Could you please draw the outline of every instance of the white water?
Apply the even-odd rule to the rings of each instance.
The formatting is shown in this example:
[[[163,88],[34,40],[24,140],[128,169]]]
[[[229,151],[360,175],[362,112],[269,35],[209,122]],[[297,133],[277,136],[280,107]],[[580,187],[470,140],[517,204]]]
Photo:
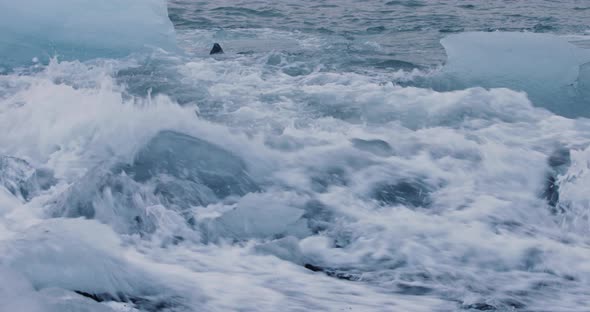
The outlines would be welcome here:
[[[171,96],[129,92],[133,85],[122,84],[123,73],[142,67],[140,58],[53,62],[32,72],[0,75],[0,155],[8,155],[0,165],[0,311],[304,311],[437,311],[476,310],[583,311],[590,303],[589,205],[586,194],[589,162],[590,120],[569,119],[534,106],[525,93],[504,88],[486,89],[478,87],[446,92],[384,83],[372,76],[315,70],[306,75],[292,75],[276,68],[284,56],[276,51],[253,57],[229,54],[224,58],[166,56],[178,84],[191,86],[191,98],[202,99],[179,106]],[[553,208],[542,195],[552,174],[558,186],[559,204]],[[551,168],[549,158],[560,149],[571,151],[571,165]],[[543,78],[564,67],[555,67],[530,75]],[[411,78],[422,73],[397,72],[394,76]],[[74,291],[100,296],[101,304]],[[570,59],[557,59],[561,64],[574,66]],[[321,268],[321,273],[305,268],[305,264]],[[309,44],[310,40],[297,42],[301,48]]]

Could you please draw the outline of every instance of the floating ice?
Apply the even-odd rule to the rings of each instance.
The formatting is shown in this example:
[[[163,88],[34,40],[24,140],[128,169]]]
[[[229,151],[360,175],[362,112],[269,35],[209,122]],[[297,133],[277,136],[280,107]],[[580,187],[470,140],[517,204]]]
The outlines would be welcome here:
[[[153,287],[148,285],[154,282],[142,275],[140,270],[133,268],[124,258],[120,240],[110,228],[97,222],[77,219],[56,219],[39,224],[28,229],[16,240],[0,244],[0,248],[4,256],[0,264],[6,267],[21,273],[29,280],[36,289],[55,287],[92,293],[107,293],[116,296],[121,292],[131,294]]]
[[[243,195],[249,192],[257,190],[257,187],[248,175],[245,164],[241,159],[229,152],[215,145],[200,139],[172,131],[162,131],[151,140],[137,155],[133,165],[125,170],[133,174],[135,181],[142,182],[161,175],[167,175],[178,179],[189,180],[203,185],[219,198],[224,198],[231,195]]]
[[[28,199],[39,191],[46,190],[56,182],[51,171],[47,169],[34,169],[30,164],[23,160],[18,158],[6,156],[0,156],[0,185],[7,189],[11,193],[16,196],[23,199]]]
[[[438,87],[457,89],[478,86],[489,88],[503,87],[527,92],[532,101],[557,113],[570,117],[590,115],[588,91],[582,90],[589,83],[579,80],[588,78],[580,72],[582,64],[590,62],[590,51],[578,48],[566,40],[556,36],[547,34],[499,32],[488,33],[478,32],[471,32],[451,35],[441,40],[448,57],[447,63],[443,70],[443,79]]]
[[[253,193],[245,196],[237,203],[236,207],[223,213],[217,218],[205,225],[208,232],[208,236],[213,239],[217,236],[225,237],[237,240],[242,240],[250,238],[267,238],[290,234],[298,236],[304,236],[310,233],[307,227],[307,222],[301,218],[305,212],[303,209],[297,208],[294,204],[301,200],[294,194],[273,194],[265,193],[261,194]]]
[[[120,1],[66,0],[52,1],[34,0],[12,1],[2,0],[0,4],[0,66],[10,67],[35,63],[56,55],[61,59],[88,59],[98,57],[118,57],[150,47],[157,47],[170,50],[175,48],[175,39],[173,26],[168,18],[166,1],[158,0],[128,0]]]
[[[150,140],[137,154],[132,164],[100,165],[89,172],[69,189],[58,201],[54,208],[54,216],[81,217],[100,220],[112,225],[117,231],[125,233],[154,232],[162,218],[174,218],[180,220],[179,226],[185,223],[180,214],[192,207],[210,204],[231,196],[241,196],[254,191],[258,191],[258,187],[248,174],[245,164],[239,157],[209,142],[173,131],[162,131]],[[171,210],[170,214],[162,217],[161,205]],[[191,215],[185,215],[188,220]]]

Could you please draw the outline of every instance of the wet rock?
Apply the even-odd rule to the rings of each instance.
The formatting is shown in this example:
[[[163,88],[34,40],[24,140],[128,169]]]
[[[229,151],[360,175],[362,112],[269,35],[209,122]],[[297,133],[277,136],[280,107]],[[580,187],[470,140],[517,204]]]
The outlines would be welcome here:
[[[309,270],[316,272],[321,272],[325,271],[321,267],[310,264],[305,264],[304,267]]]
[[[224,52],[222,48],[219,43],[214,43],[214,44],[210,52],[210,55],[219,54],[225,53]]]
[[[108,297],[108,299],[106,299],[106,301],[113,301],[114,297],[113,299],[110,295],[106,294],[99,295],[82,291],[76,290],[74,292],[84,297],[88,298],[97,302],[101,302],[105,301],[105,298],[106,297]]]
[[[486,303],[472,303],[474,304],[464,305],[462,308],[466,310],[470,310],[487,311],[494,311],[497,309],[494,306]]]

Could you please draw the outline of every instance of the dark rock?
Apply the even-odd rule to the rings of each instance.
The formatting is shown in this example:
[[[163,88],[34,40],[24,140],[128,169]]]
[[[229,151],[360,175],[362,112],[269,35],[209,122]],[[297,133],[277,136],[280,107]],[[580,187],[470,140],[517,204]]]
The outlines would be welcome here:
[[[222,48],[218,43],[214,43],[214,44],[210,52],[210,55],[216,54],[220,54],[224,53],[223,49]]]
[[[316,272],[323,272],[324,270],[324,269],[318,266],[317,266],[310,264],[305,264],[304,267],[309,270]]]
[[[101,296],[94,294],[88,293],[83,291],[75,290],[74,292],[82,296],[93,300],[97,302],[101,302],[105,301]]]
[[[493,306],[486,303],[472,303],[474,304],[465,305],[464,304],[463,309],[470,310],[489,311],[495,311],[496,309],[497,308]]]

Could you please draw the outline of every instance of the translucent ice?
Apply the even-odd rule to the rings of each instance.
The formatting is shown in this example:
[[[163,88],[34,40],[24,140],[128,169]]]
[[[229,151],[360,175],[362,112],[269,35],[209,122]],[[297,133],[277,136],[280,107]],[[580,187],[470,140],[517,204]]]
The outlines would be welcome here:
[[[249,192],[258,191],[258,187],[250,177],[243,161],[232,153],[204,140],[173,131],[162,131],[155,136],[140,150],[131,164],[101,165],[91,170],[62,196],[54,207],[54,216],[81,217],[99,220],[110,224],[119,232],[152,232],[158,229],[160,211],[155,216],[153,211],[162,205],[172,211],[180,213],[192,207],[210,204],[230,196],[241,196]],[[183,219],[173,213],[174,218]]]
[[[57,55],[62,59],[87,59],[97,57],[123,56],[150,46],[171,49],[175,47],[174,29],[168,17],[166,1],[158,0],[128,0],[120,1],[64,0],[54,1],[32,0],[15,1],[1,0],[0,8],[0,67],[9,67],[28,64],[37,61],[43,61],[50,57]]]
[[[28,199],[36,193],[43,190],[46,190],[56,182],[51,171],[47,169],[34,169],[30,164],[23,160],[18,158],[6,156],[0,156],[0,187],[6,188],[9,192],[18,197],[24,199]]]
[[[467,87],[480,86],[488,88],[504,87],[526,92],[535,104],[542,106],[562,115],[574,117],[582,115],[586,116],[590,114],[587,93],[583,89],[587,83],[579,80],[584,78],[580,71],[582,65],[590,61],[590,51],[578,48],[563,38],[548,34],[500,32],[487,33],[471,32],[451,35],[440,41],[449,57],[443,71],[443,88],[459,89]]]
[[[136,157],[133,166],[127,169],[139,183],[161,175],[167,175],[178,179],[187,180],[202,184],[208,188],[216,197],[223,198],[234,194],[241,195],[257,189],[247,172],[245,164],[241,159],[229,152],[215,145],[200,139],[172,131],[162,131],[151,140],[146,147],[141,150]]]
[[[109,228],[96,222],[77,219],[55,219],[30,228],[17,240],[0,244],[0,248],[5,256],[0,264],[23,274],[30,281],[35,289],[58,287],[71,290],[77,290],[94,293],[108,293],[116,296],[118,292],[133,293],[139,290],[146,281],[146,277],[137,270],[129,265],[124,258],[119,239]]]

